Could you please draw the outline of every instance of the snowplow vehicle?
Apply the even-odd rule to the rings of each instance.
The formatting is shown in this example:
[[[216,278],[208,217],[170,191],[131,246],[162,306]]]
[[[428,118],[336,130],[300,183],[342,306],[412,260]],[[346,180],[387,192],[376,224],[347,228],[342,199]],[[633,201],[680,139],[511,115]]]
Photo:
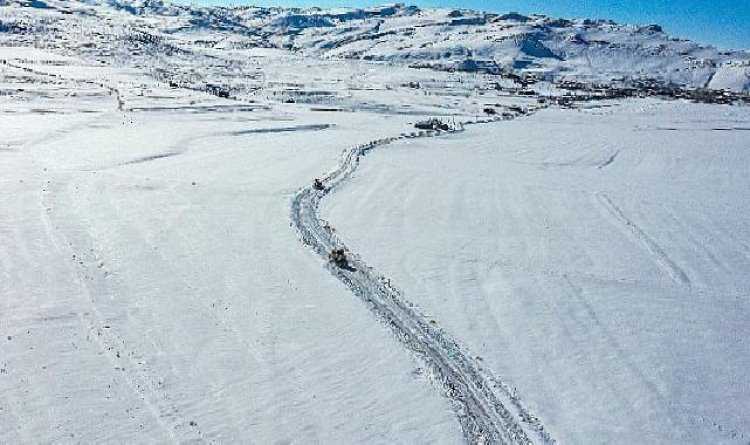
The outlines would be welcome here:
[[[418,122],[414,124],[415,128],[422,130],[447,131],[451,130],[451,126],[447,123],[441,121],[440,119],[433,118],[428,120]]]
[[[341,268],[348,268],[348,260],[346,256],[345,250],[342,248],[337,248],[332,250],[329,254],[329,259],[332,263]]]

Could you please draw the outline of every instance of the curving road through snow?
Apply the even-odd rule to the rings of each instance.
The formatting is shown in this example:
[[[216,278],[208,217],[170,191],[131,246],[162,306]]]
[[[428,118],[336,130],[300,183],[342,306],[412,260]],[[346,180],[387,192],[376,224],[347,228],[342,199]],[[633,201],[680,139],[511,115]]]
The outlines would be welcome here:
[[[318,217],[319,203],[330,191],[342,185],[353,173],[366,153],[376,148],[390,144],[397,140],[418,137],[433,137],[441,134],[462,131],[463,126],[446,132],[426,131],[377,140],[344,151],[340,165],[322,179],[324,191],[309,187],[299,191],[292,200],[291,218],[302,236],[302,240],[326,261],[328,270],[369,306],[372,312],[391,329],[399,340],[425,362],[434,379],[440,383],[453,406],[468,443],[498,443],[509,444],[554,443],[539,420],[526,410],[517,396],[509,387],[486,371],[446,332],[405,298],[389,279],[367,265],[357,254],[350,251],[327,223]],[[336,247],[346,249],[350,267],[340,268],[328,262],[327,254]]]

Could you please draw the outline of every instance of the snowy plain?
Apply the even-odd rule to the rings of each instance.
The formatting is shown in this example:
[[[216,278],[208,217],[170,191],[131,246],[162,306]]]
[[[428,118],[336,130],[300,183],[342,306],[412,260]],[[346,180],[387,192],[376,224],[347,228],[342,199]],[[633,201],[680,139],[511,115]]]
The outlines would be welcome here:
[[[537,96],[564,94],[557,85],[539,81],[529,97],[507,76],[439,69],[447,57],[498,54],[497,61],[536,70],[573,70],[571,76],[602,81],[621,75],[619,60],[638,58],[640,68],[692,87],[712,84],[747,91],[747,52],[725,53],[653,31],[603,22],[556,22],[540,16],[478,19],[467,11],[380,8],[348,20],[349,12],[178,7],[150,1],[133,13],[130,3],[51,0],[45,4],[0,3],[0,443],[453,443],[501,440],[510,443],[749,443],[750,357],[746,350],[750,258],[748,190],[750,108],[651,98],[591,101],[561,108]],[[311,209],[349,249],[354,271],[338,272],[304,240],[292,206],[305,192],[321,205]],[[410,339],[341,277],[365,279],[369,266],[400,291],[395,302],[416,310]],[[313,179],[333,174],[338,166],[352,167],[350,176],[320,195],[311,189]],[[507,428],[499,436],[475,434],[464,420],[478,415],[491,419],[488,428]],[[528,53],[529,35],[556,51],[569,51],[570,60]],[[450,133],[417,132],[413,125],[434,116],[451,125]],[[385,139],[349,165],[351,150]],[[651,58],[655,45],[670,45],[666,62]],[[435,64],[429,68],[408,66],[415,60]]]
[[[401,286],[408,297],[459,337],[499,375],[514,383],[525,401],[562,443],[746,443],[750,408],[750,358],[746,353],[750,256],[746,235],[750,227],[746,166],[749,160],[750,111],[745,109],[648,100],[609,103],[578,110],[544,110],[533,116],[438,140],[404,142],[370,155],[350,184],[325,202],[323,214],[351,247]]]
[[[305,440],[324,442],[460,441],[460,432],[449,407],[427,381],[413,376],[419,365],[370,316],[300,243],[288,217],[290,195],[336,163],[343,147],[407,127],[404,118],[378,119],[366,114],[305,112],[290,104],[283,112],[192,112],[188,104],[180,111],[118,112],[116,98],[100,88],[91,99],[71,80],[76,97],[48,98],[4,102],[2,162],[2,355],[0,437],[14,443],[131,441],[148,442],[204,440],[221,442]]]

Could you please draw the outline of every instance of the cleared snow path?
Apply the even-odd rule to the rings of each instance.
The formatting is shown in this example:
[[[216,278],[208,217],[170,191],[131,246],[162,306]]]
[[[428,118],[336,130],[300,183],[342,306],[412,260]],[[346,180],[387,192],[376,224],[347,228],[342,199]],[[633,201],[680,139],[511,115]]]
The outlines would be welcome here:
[[[471,443],[502,443],[507,444],[554,443],[539,420],[526,410],[514,391],[486,371],[446,332],[405,298],[390,280],[365,264],[358,255],[350,251],[335,234],[335,230],[318,217],[318,209],[322,198],[349,179],[367,152],[401,139],[420,137],[431,137],[463,130],[459,128],[445,132],[427,131],[378,140],[346,150],[340,165],[321,180],[326,188],[319,191],[310,186],[298,192],[292,200],[291,218],[302,235],[302,240],[326,261],[328,270],[341,281],[358,297],[363,300],[378,317],[390,327],[399,340],[421,358],[444,388],[446,396],[451,400],[467,440]],[[346,248],[350,267],[341,268],[331,264],[326,256],[335,247]]]

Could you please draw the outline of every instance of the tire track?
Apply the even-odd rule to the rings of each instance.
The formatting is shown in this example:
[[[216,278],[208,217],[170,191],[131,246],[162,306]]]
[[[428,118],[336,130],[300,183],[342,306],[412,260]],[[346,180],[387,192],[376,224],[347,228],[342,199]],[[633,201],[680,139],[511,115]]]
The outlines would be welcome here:
[[[620,226],[649,252],[651,257],[670,278],[678,285],[691,286],[692,284],[686,272],[675,263],[658,243],[639,226],[626,216],[620,208],[604,193],[598,193],[596,196],[602,206],[607,212],[609,217]]]
[[[614,162],[619,155],[621,151],[621,149],[619,149],[608,158],[596,168],[600,170],[609,166],[614,163]]]
[[[364,155],[374,149],[403,139],[434,136],[462,131],[463,125],[447,131],[425,131],[377,140],[349,149],[343,153],[340,165],[322,179],[324,190],[309,187],[301,190],[292,198],[291,217],[304,242],[326,261],[327,269],[361,299],[379,319],[389,327],[397,338],[426,364],[435,380],[439,382],[453,406],[468,443],[496,443],[507,444],[556,443],[545,430],[540,420],[528,412],[513,389],[491,375],[447,333],[403,296],[391,281],[364,263],[358,255],[348,250],[329,225],[317,216],[320,201],[334,189],[341,186],[355,171]],[[327,258],[328,252],[337,247],[345,247],[351,268],[340,268],[330,263]],[[499,120],[494,119],[475,123],[484,123]]]
[[[47,181],[46,189],[41,201],[46,210],[43,221],[46,229],[55,250],[66,257],[72,257],[78,265],[75,269],[79,298],[88,310],[77,314],[82,327],[88,332],[87,339],[96,343],[102,355],[112,367],[116,381],[121,381],[131,390],[136,399],[140,401],[155,424],[164,434],[164,443],[204,442],[204,437],[200,430],[196,429],[180,411],[178,403],[166,389],[164,376],[160,375],[150,364],[148,358],[124,336],[112,322],[112,315],[108,316],[99,308],[101,296],[107,294],[109,274],[99,256],[99,249],[90,238],[90,234],[83,228],[63,232],[54,221],[61,216],[53,212],[55,195],[64,193],[68,185],[66,180],[59,180],[56,187],[51,187],[51,181]]]

